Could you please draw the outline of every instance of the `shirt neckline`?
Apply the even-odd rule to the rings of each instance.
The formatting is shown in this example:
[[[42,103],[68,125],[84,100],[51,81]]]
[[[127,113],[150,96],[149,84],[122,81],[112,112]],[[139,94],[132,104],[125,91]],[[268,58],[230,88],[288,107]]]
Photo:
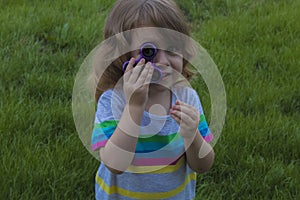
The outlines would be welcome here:
[[[145,110],[144,113],[145,115],[151,117],[149,118],[160,120],[165,119],[169,119],[171,118],[170,114],[166,115],[158,115],[152,114]],[[170,92],[172,93],[171,100],[171,105],[174,105],[176,101],[176,94],[175,96],[174,92]]]

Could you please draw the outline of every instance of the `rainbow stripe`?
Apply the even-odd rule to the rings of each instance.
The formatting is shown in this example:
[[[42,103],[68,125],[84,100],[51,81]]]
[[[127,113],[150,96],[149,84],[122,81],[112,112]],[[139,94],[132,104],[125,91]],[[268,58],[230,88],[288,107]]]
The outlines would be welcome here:
[[[183,141],[178,133],[172,133],[166,136],[158,135],[150,135],[145,137],[139,138],[136,149],[136,153],[140,154],[141,153],[147,153],[154,152],[167,146],[169,148],[164,150],[173,150],[177,149],[181,145]],[[115,120],[109,120],[101,123],[95,123],[92,135],[92,150],[96,150],[104,146],[113,133],[119,121]],[[200,117],[200,121],[198,126],[198,130],[206,141],[209,142],[213,139],[213,135],[211,133],[204,115],[203,113]],[[176,155],[179,155],[178,151]],[[172,144],[169,146],[167,145]]]

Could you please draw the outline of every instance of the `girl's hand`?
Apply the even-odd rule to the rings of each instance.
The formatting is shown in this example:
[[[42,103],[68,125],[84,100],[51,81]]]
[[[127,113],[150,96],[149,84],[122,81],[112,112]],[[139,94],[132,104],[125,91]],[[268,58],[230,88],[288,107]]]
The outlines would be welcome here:
[[[194,137],[198,127],[200,119],[200,117],[199,113],[197,109],[189,105],[178,100],[177,100],[170,110],[170,114],[173,119],[180,125],[180,133],[183,138],[190,138]]]
[[[150,62],[148,62],[145,66],[145,59],[141,59],[134,68],[135,59],[131,58],[128,65],[124,75],[123,84],[123,89],[125,94],[126,102],[127,103],[134,106],[145,106],[146,103],[148,99],[148,95],[149,85],[152,77],[153,71],[153,67],[152,67]]]

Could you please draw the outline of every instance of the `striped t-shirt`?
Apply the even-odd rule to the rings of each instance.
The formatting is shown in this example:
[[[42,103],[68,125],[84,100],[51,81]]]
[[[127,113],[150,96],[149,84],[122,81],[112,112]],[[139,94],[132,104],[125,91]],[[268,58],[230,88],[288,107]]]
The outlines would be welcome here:
[[[145,111],[144,112],[134,158],[132,163],[124,173],[118,175],[110,172],[105,165],[100,163],[96,176],[95,193],[96,191],[96,199],[107,200],[157,199],[184,200],[189,200],[195,198],[196,177],[196,173],[188,166],[184,152],[184,145],[183,140],[179,133],[179,125],[172,119],[170,115],[162,116],[153,115]],[[108,90],[101,95],[98,102],[93,133],[92,134],[92,146],[93,150],[98,150],[105,145],[113,133],[121,117],[125,104],[124,94],[119,91]],[[200,114],[200,122],[198,127],[199,131],[206,141],[212,141],[212,135],[208,127],[198,95],[193,89],[188,88],[172,90],[172,106],[177,99],[189,104],[197,108]]]

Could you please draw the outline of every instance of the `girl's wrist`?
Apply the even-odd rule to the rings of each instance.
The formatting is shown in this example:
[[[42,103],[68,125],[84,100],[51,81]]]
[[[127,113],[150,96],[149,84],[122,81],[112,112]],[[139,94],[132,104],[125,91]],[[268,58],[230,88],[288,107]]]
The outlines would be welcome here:
[[[144,109],[146,105],[146,102],[148,102],[142,99],[132,98],[127,100],[126,101],[126,106],[127,106],[132,109],[138,110],[140,109]]]
[[[190,141],[194,140],[195,136],[200,132],[196,129],[195,131],[185,131],[182,129],[180,129],[179,132],[182,138],[186,140],[192,140]]]
[[[198,130],[191,136],[189,137],[183,137],[184,142],[186,149],[190,147],[190,146],[196,144],[197,142],[197,145],[202,145],[203,141],[204,143],[205,141],[201,135]]]
[[[133,137],[137,137],[139,136],[140,126],[144,110],[143,108],[134,105],[130,105],[126,104],[124,109],[123,112],[122,116],[118,125],[118,128],[123,132],[128,135]]]
[[[145,110],[146,105],[131,104],[133,103],[127,103],[125,106],[124,111],[128,112],[125,114],[132,119],[135,123],[140,124],[141,122],[142,117]]]

